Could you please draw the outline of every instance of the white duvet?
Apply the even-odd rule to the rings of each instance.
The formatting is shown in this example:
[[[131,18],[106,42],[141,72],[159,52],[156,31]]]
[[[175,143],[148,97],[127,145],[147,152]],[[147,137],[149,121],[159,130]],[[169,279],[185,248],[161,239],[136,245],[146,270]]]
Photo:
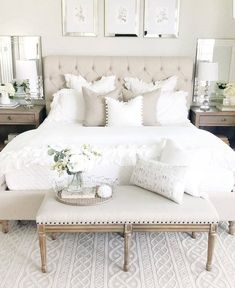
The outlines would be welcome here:
[[[47,155],[48,145],[55,147],[62,148],[68,147],[76,150],[83,144],[90,144],[95,146],[100,149],[103,155],[99,163],[96,164],[96,170],[105,165],[113,165],[121,167],[126,166],[131,166],[135,164],[137,154],[141,157],[157,159],[162,151],[165,140],[169,138],[173,140],[192,153],[196,151],[202,151],[201,163],[202,167],[207,166],[213,168],[223,168],[235,172],[235,152],[218,138],[212,134],[206,131],[197,129],[193,125],[189,125],[182,127],[177,126],[135,127],[84,127],[78,124],[48,123],[44,122],[38,129],[25,132],[11,141],[0,154],[0,179],[7,175],[16,171],[21,172],[27,168],[36,167],[45,167],[46,172],[51,163],[51,158]],[[208,156],[206,161],[204,158],[206,152]]]

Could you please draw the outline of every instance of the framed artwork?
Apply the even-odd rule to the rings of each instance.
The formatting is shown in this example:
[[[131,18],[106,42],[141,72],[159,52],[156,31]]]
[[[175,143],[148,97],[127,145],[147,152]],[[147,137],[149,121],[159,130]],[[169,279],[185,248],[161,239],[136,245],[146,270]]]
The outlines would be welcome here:
[[[177,38],[179,29],[179,14],[180,0],[145,0],[144,31],[144,37],[170,38]]]
[[[140,4],[140,0],[105,0],[105,36],[115,37],[119,37],[121,36],[126,37],[139,37],[139,32]]]
[[[97,36],[98,24],[98,0],[62,0],[62,8],[63,30],[63,36]]]
[[[235,20],[235,0],[233,0],[233,17]]]

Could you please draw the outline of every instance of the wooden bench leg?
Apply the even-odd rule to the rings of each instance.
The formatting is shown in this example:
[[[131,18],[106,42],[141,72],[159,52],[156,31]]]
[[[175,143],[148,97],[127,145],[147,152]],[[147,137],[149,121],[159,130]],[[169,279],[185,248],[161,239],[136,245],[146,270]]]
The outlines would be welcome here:
[[[4,233],[8,233],[9,231],[9,221],[5,220],[3,220],[1,221],[2,227],[2,232]]]
[[[206,269],[207,271],[211,271],[212,270],[212,266],[213,254],[215,245],[216,235],[216,227],[218,227],[214,224],[212,224],[210,228],[209,234],[208,237],[208,249],[207,262]]]
[[[41,270],[44,274],[45,273],[47,272],[46,261],[46,240],[45,225],[38,225],[39,242],[41,258]]]
[[[229,234],[230,234],[234,236],[235,234],[235,221],[229,221]]]
[[[132,225],[130,224],[126,224],[124,227],[124,265],[123,270],[126,272],[128,272],[129,268],[129,259],[130,249],[131,239],[132,229]]]

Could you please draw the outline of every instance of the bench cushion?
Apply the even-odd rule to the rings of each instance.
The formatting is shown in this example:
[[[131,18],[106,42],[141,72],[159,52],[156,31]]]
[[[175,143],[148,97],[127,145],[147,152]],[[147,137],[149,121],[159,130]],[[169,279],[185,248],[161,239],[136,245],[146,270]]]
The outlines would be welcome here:
[[[38,224],[54,225],[59,224],[123,224],[127,223],[138,224],[199,224],[218,223],[218,215],[215,209],[209,200],[194,197],[187,195],[184,196],[184,200],[182,205],[177,204],[161,196],[144,189],[134,186],[116,186],[112,200],[103,204],[95,206],[70,206],[56,201],[56,194],[52,191],[48,191],[37,214],[36,220]]]

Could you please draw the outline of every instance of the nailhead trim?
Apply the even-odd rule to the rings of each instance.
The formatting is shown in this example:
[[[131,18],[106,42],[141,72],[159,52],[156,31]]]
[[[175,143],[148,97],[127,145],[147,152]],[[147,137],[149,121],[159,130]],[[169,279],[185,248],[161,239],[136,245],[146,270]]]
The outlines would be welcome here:
[[[114,224],[177,224],[216,224],[219,222],[217,221],[194,221],[196,222],[176,221],[116,221],[104,222],[106,221],[90,222],[85,221],[77,222],[39,222],[35,222],[39,225],[81,225],[89,225]]]

